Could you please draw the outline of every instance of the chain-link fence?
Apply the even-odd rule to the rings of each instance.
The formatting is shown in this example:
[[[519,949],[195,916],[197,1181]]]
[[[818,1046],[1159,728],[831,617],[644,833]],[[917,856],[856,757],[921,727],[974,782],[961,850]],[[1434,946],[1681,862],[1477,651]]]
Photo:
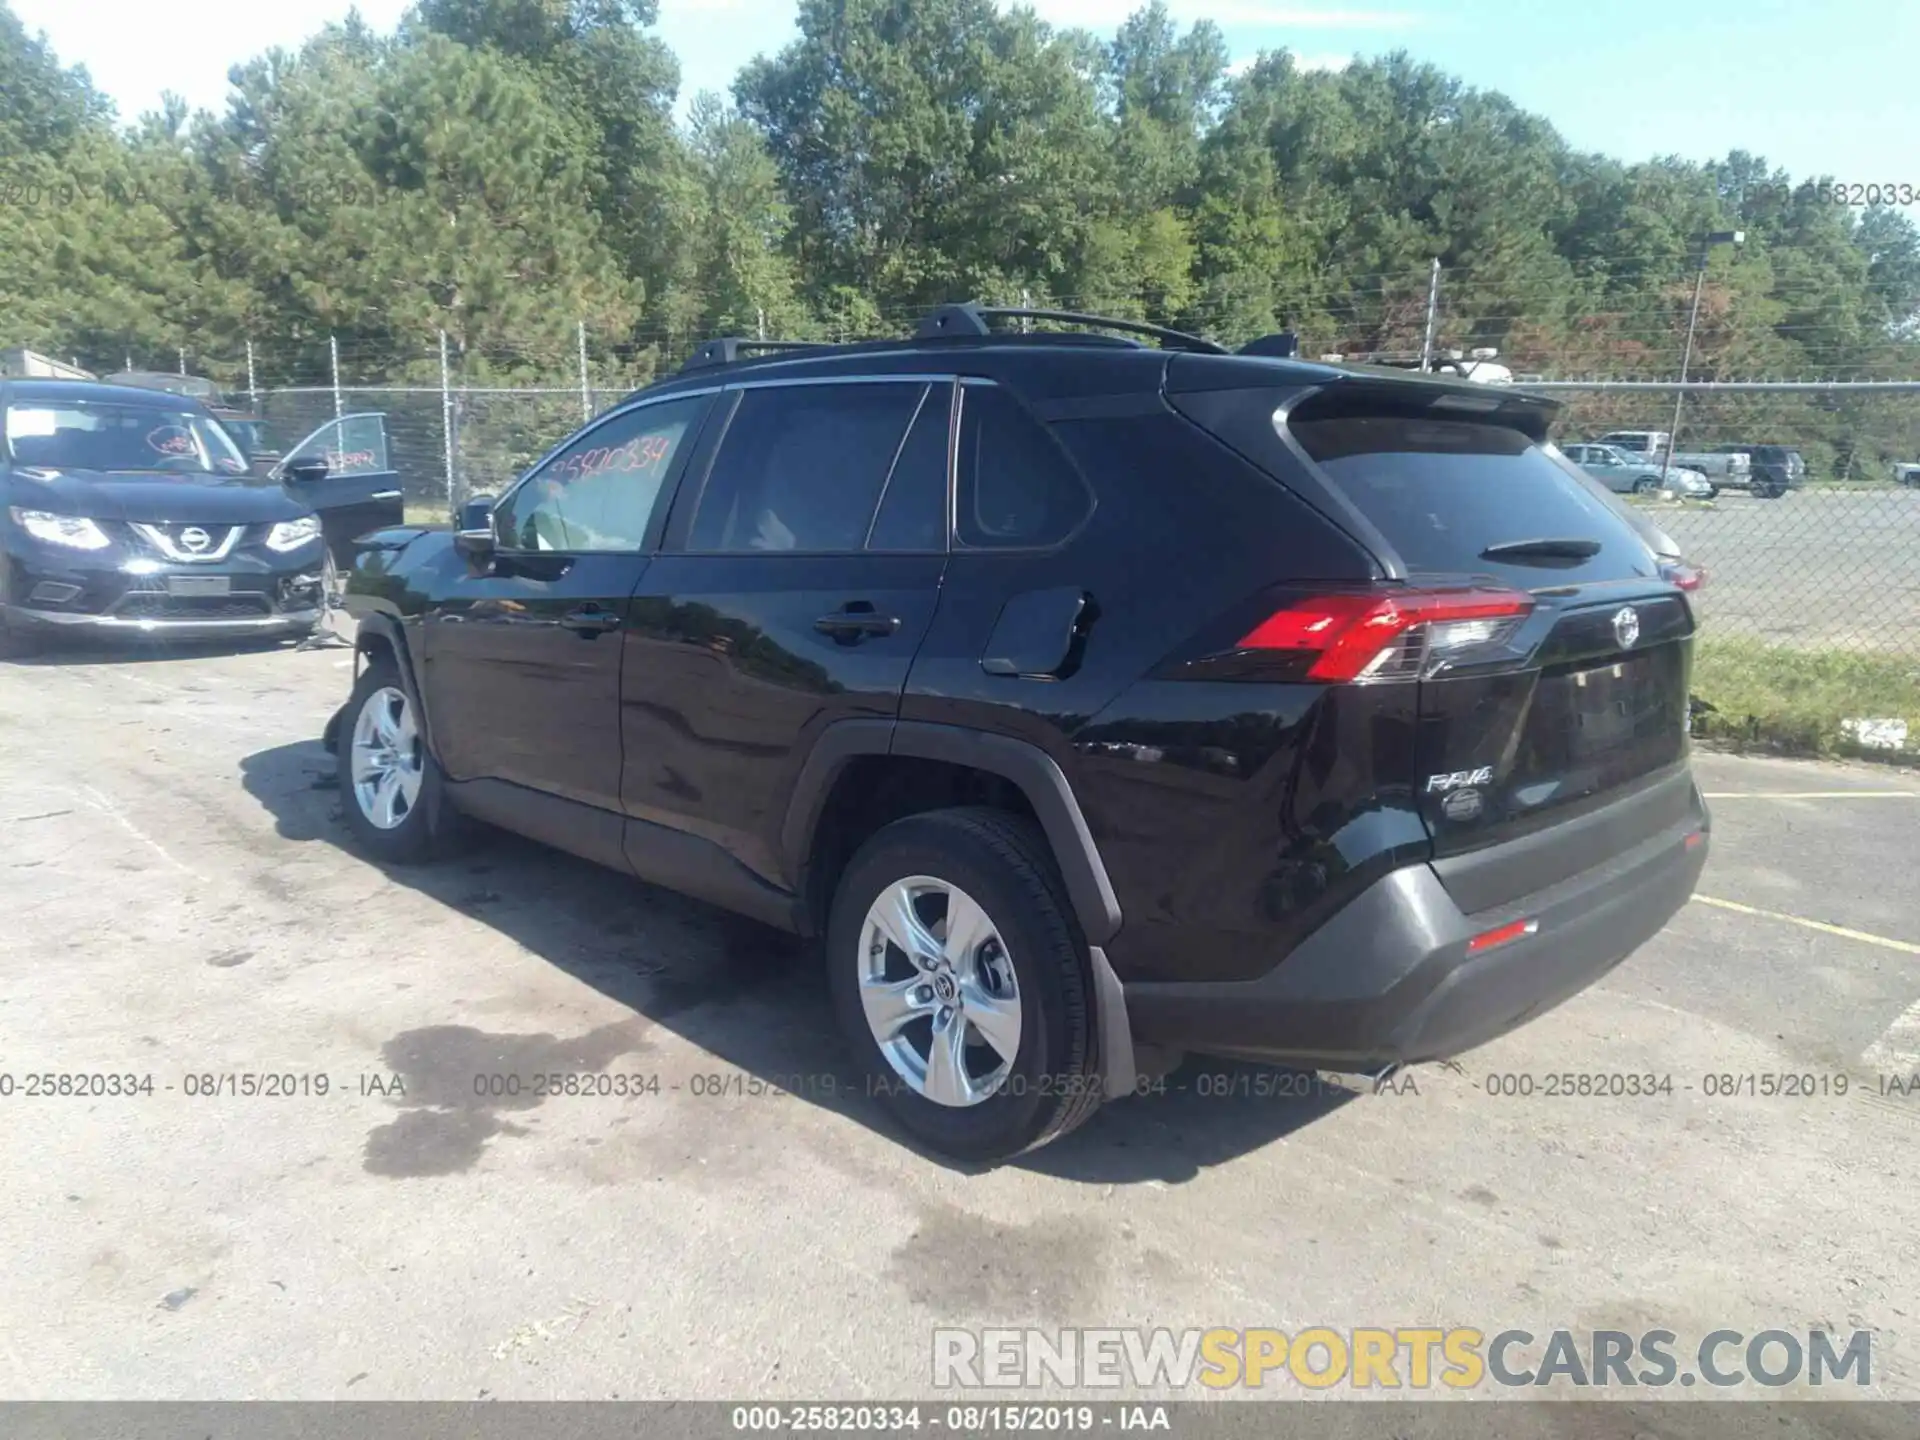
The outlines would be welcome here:
[[[1731,450],[1749,455],[1750,486],[1726,485],[1710,500],[1633,496],[1709,577],[1697,600],[1707,633],[1800,648],[1875,652],[1920,660],[1920,476],[1864,460],[1865,444],[1847,444],[1847,437],[1871,434],[1920,457],[1920,382],[1727,382],[1687,389],[1672,450],[1679,463],[1713,467]],[[1563,406],[1555,434],[1564,446],[1622,433],[1674,433],[1677,385],[1652,383],[1548,382],[1536,386]],[[1808,422],[1841,415],[1840,444],[1803,438],[1809,434],[1834,434],[1835,425]],[[1800,458],[1789,472],[1786,450]]]
[[[401,477],[409,514],[443,520],[468,496],[499,492],[538,457],[596,413],[622,398],[629,390],[586,390],[545,387],[345,387],[338,392],[339,414],[377,413],[385,416],[390,461]],[[330,387],[259,391],[256,406],[274,444],[289,448],[336,417],[336,393]]]
[[[1709,500],[1631,494],[1710,576],[1698,603],[1712,632],[1804,648],[1831,647],[1920,657],[1920,483],[1901,484],[1894,471],[1863,474],[1831,446],[1801,441],[1793,420],[1810,406],[1838,406],[1880,434],[1920,427],[1920,381],[1903,390],[1834,381],[1817,389],[1762,392],[1714,390],[1687,395],[1676,450],[1682,461],[1734,447],[1793,449],[1805,467],[1782,497],[1770,498],[1772,468],[1762,464],[1752,489],[1729,485]],[[386,415],[391,461],[402,478],[410,516],[443,521],[470,495],[499,492],[550,446],[629,391],[578,387],[343,387],[338,395],[341,413],[376,412]],[[1555,437],[1569,445],[1619,432],[1671,432],[1675,387],[1613,388],[1600,383],[1549,382],[1544,388],[1564,406]],[[260,391],[258,409],[277,443],[288,447],[335,416],[336,394],[329,386]]]
[[[1554,437],[1567,445],[1621,432],[1674,432],[1681,458],[1738,447],[1792,449],[1804,467],[1780,499],[1728,486],[1709,502],[1634,495],[1710,577],[1699,599],[1710,636],[1738,636],[1793,649],[1847,651],[1920,661],[1920,379],[1865,379],[1859,366],[1833,365],[1824,381],[1728,379],[1729,355],[1686,342],[1692,317],[1681,303],[1634,330],[1632,347],[1543,349],[1526,328],[1509,329],[1512,354],[1471,347],[1493,324],[1444,288],[1437,270],[1350,289],[1337,299],[1320,293],[1276,303],[1275,314],[1312,313],[1318,329],[1302,327],[1300,353],[1430,367],[1549,394],[1563,406]],[[248,342],[244,356],[190,357],[265,420],[270,442],[284,450],[338,415],[373,411],[385,415],[390,454],[414,518],[444,520],[469,496],[499,491],[569,432],[650,379],[675,369],[705,336],[663,333],[603,342],[582,324],[573,345],[538,355],[464,349],[443,335],[424,335],[416,346],[314,339]],[[876,315],[880,333],[909,333],[919,312]],[[1048,297],[1040,304],[1100,308],[1093,297]],[[1683,387],[1676,379],[1690,357],[1697,378]],[[1911,344],[1889,338],[1890,355],[1907,355]],[[185,351],[165,357],[189,369]],[[1595,326],[1619,319],[1594,313]]]

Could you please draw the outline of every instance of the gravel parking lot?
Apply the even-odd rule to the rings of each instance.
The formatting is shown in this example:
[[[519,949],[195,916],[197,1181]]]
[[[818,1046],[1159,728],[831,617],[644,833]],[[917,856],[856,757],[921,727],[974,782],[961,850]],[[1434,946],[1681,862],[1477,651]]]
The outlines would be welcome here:
[[[1270,1095],[1272,1071],[1192,1061],[1165,1095],[1115,1103],[1070,1139],[996,1172],[964,1174],[906,1149],[861,1097],[828,1088],[840,1056],[822,986],[796,942],[505,837],[455,863],[388,875],[346,849],[317,734],[349,683],[345,650],[166,656],[87,653],[0,668],[1,1072],[152,1076],[151,1095],[0,1099],[0,1151],[11,1199],[0,1211],[0,1394],[14,1398],[893,1398],[930,1394],[933,1326],[1446,1326],[1647,1330],[1872,1329],[1876,1393],[1920,1399],[1920,1099],[1886,1080],[1920,1070],[1920,899],[1907,879],[1920,848],[1920,785],[1907,773],[1704,755],[1698,766],[1715,811],[1715,848],[1698,903],[1603,985],[1455,1068],[1420,1068],[1406,1093]],[[1673,1093],[1635,1099],[1489,1095],[1564,1071],[1671,1076]],[[658,1076],[657,1092],[620,1096],[487,1093],[490,1075]],[[1816,1078],[1811,1098],[1768,1097],[1766,1076]],[[246,1095],[246,1075],[290,1076],[283,1096]],[[1808,515],[1823,498],[1797,495],[1765,515]]]
[[[1718,630],[1796,646],[1899,650],[1915,655],[1920,638],[1920,489],[1863,489],[1858,491],[1800,490],[1778,500],[1757,499],[1739,490],[1723,492],[1712,508],[1659,507],[1654,518],[1707,570],[1711,581],[1699,598],[1704,619]]]

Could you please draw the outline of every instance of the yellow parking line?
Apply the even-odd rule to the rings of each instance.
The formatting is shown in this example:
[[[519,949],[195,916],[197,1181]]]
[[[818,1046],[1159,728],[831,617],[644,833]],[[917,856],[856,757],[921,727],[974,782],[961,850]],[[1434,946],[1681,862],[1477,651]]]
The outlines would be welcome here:
[[[1837,791],[1775,792],[1702,792],[1705,799],[1719,800],[1749,798],[1774,800],[1795,799],[1869,799],[1892,798],[1920,799],[1920,792],[1860,790]]]
[[[1920,956],[1920,944],[1884,937],[1853,929],[1696,893],[1691,899],[1700,903],[1738,913],[1785,922],[1824,933],[1913,955]]]

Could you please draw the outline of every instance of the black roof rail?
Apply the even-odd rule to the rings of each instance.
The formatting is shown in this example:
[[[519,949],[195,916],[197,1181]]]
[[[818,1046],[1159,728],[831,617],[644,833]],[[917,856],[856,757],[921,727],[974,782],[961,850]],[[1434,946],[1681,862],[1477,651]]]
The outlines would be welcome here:
[[[685,373],[734,364],[753,355],[790,351],[831,348],[823,342],[775,341],[736,337],[726,337],[705,342],[694,351],[676,373]]]
[[[1206,339],[1148,323],[1076,312],[1018,307],[985,306],[975,302],[939,306],[916,327],[916,340],[960,336],[979,338],[996,335],[987,322],[992,319],[1025,319],[1055,322],[1143,335],[1159,340],[1163,348],[1210,354],[1228,355],[1226,348]]]
[[[1299,344],[1297,335],[1290,330],[1261,336],[1243,346],[1237,353],[1246,356],[1263,356],[1279,358],[1294,358],[1298,356]]]

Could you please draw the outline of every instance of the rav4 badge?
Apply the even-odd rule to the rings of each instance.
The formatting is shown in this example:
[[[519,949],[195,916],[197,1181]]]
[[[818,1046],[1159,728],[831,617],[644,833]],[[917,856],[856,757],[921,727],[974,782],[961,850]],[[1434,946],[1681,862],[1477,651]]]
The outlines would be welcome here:
[[[1428,794],[1445,793],[1466,787],[1483,785],[1492,781],[1494,767],[1486,766],[1471,770],[1438,774],[1428,777],[1425,789]]]

